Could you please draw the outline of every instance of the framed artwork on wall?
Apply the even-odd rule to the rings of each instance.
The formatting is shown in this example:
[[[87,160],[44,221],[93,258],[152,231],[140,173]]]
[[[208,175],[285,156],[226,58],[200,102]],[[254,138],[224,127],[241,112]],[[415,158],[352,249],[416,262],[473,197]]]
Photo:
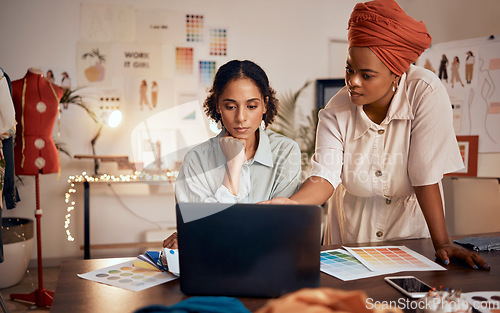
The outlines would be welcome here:
[[[464,169],[451,173],[445,175],[447,176],[468,176],[473,177],[477,176],[478,147],[478,140],[479,136],[474,135],[472,136],[457,136],[457,140],[459,148],[465,167]]]
[[[345,80],[342,78],[338,79],[320,79],[316,80],[316,107],[318,110],[324,107],[328,102],[339,90],[343,88],[345,84]]]

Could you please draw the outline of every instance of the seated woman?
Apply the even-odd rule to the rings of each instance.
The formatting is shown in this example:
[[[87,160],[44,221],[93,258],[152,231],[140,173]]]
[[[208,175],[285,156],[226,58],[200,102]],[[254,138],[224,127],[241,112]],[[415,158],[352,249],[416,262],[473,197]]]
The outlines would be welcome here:
[[[190,150],[185,157],[176,181],[175,192],[177,202],[254,203],[278,197],[289,197],[297,191],[301,183],[301,154],[297,143],[290,139],[265,128],[273,122],[277,111],[278,102],[274,90],[270,87],[267,75],[258,65],[250,61],[233,60],[220,67],[215,76],[214,83],[204,104],[206,115],[222,125],[222,131],[216,136]],[[164,241],[163,247],[177,248],[177,234],[175,233]]]

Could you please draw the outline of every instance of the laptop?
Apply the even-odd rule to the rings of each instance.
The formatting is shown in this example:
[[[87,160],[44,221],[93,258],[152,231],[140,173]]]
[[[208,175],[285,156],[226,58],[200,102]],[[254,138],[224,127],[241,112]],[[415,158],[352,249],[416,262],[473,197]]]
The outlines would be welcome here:
[[[280,205],[201,203],[178,203],[176,207],[181,291],[188,295],[209,295],[251,297],[278,297],[286,293],[308,287],[318,287],[320,282],[320,250],[322,207],[315,205]]]

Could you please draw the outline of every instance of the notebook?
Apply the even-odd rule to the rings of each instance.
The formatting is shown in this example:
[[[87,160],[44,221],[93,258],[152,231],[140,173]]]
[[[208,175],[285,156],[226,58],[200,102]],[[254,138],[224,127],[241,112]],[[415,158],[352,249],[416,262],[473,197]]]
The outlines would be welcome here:
[[[179,203],[176,205],[180,275],[180,287],[182,292],[189,295],[210,295],[252,297],[278,297],[289,292],[308,287],[318,287],[320,280],[320,248],[322,207],[314,205],[279,205],[200,203]]]

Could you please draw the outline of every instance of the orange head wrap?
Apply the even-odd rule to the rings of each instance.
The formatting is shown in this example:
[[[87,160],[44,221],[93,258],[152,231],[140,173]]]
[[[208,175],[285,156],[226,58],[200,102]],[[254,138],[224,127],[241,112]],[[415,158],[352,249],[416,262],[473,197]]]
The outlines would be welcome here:
[[[368,2],[356,4],[350,18],[348,25],[348,33],[349,47],[369,47],[388,68],[396,75],[401,76],[409,67],[412,63],[416,61],[423,51],[429,47],[431,42],[431,37],[422,21],[418,21],[407,15],[401,7],[393,0],[377,0]]]

